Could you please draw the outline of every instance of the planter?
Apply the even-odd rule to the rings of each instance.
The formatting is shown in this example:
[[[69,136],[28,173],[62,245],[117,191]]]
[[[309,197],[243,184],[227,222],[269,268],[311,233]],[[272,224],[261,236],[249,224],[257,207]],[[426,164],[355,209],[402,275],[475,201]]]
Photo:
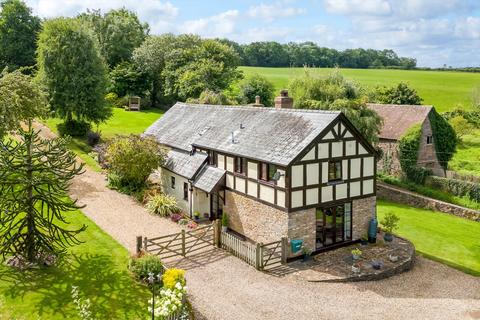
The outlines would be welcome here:
[[[368,242],[369,243],[367,239],[362,239],[360,240],[361,246],[368,246]]]
[[[355,261],[360,259],[361,256],[360,255],[352,254],[353,261],[354,259]]]
[[[197,221],[201,218],[198,216],[194,216],[194,220]]]
[[[352,266],[351,268],[353,273],[359,273],[360,271],[360,267],[358,266],[352,265]]]
[[[384,241],[387,242],[392,242],[393,240],[393,235],[389,233],[385,233],[383,239],[384,237]]]
[[[304,254],[303,257],[303,261],[306,262],[311,260],[311,255]]]
[[[395,255],[389,255],[389,260],[392,262],[397,262],[399,259],[399,257]]]
[[[374,270],[380,270],[382,268],[383,264],[381,261],[373,261],[372,260],[371,265]]]
[[[227,232],[228,228],[227,226],[222,226],[222,232]]]

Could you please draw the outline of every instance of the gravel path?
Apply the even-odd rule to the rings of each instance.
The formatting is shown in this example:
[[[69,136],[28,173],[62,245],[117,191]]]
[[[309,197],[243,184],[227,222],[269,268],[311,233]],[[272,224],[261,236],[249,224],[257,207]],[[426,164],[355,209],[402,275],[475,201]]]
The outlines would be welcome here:
[[[179,261],[177,265],[188,270],[187,275],[189,296],[195,308],[208,319],[348,319],[456,319],[480,319],[480,278],[471,276],[430,260],[419,258],[412,271],[382,281],[346,284],[340,283],[312,283],[305,280],[307,271],[299,271],[294,268],[282,270],[284,276],[275,276],[257,271],[245,263],[221,250],[213,249]],[[87,206],[81,210],[93,221],[130,251],[134,252],[136,235],[158,236],[180,231],[179,226],[167,220],[150,215],[146,210],[129,197],[106,188],[105,176],[86,168],[86,174],[75,178],[71,190],[71,196],[79,199],[79,203]],[[44,136],[52,136],[44,127]]]

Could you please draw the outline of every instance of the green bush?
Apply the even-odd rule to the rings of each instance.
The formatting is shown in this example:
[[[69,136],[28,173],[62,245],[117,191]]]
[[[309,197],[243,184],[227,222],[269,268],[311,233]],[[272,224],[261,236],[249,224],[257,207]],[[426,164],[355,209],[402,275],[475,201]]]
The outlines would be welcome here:
[[[173,196],[162,194],[158,194],[151,197],[148,201],[146,205],[148,211],[153,214],[157,214],[163,217],[167,217],[171,214],[179,212],[180,210],[177,205],[177,201]]]
[[[426,185],[444,192],[447,192],[460,197],[467,197],[471,200],[476,202],[480,202],[480,184],[472,182],[455,179],[445,178],[432,176],[428,178],[425,182]]]
[[[75,120],[69,120],[59,124],[58,123],[57,128],[59,135],[63,137],[64,136],[68,135],[74,137],[85,137],[90,130],[91,129],[91,125],[89,123],[81,121]]]
[[[274,87],[272,83],[266,78],[258,74],[254,74],[240,82],[239,88],[240,92],[240,95],[238,99],[240,101],[244,104],[250,103],[254,103],[257,95],[260,97],[260,103],[261,103],[268,107],[273,106],[274,102]]]
[[[129,270],[134,274],[137,279],[142,281],[146,281],[150,273],[156,274],[163,273],[164,269],[163,265],[162,265],[160,257],[155,255],[146,254],[138,258],[131,258],[129,265]]]
[[[162,149],[156,140],[151,137],[142,137],[135,135],[118,136],[109,142],[107,147],[106,158],[108,165],[110,184],[116,187],[127,187],[133,190],[141,190],[146,186],[146,182],[149,175],[163,163],[166,157],[166,151]]]
[[[434,110],[429,113],[429,118],[432,128],[432,133],[437,157],[442,167],[446,170],[448,165],[448,161],[452,158],[456,150],[457,141],[457,137],[455,131],[445,118],[440,115]]]
[[[419,184],[423,184],[426,178],[432,174],[431,170],[426,169],[418,166],[417,164],[418,154],[420,143],[422,129],[420,124],[412,126],[400,139],[399,142],[399,159],[401,167],[406,177],[410,180]]]

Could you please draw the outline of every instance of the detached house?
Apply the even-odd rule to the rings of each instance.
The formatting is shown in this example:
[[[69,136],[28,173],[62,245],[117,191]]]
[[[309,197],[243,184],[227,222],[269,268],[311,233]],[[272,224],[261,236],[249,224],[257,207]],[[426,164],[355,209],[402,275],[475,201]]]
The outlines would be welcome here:
[[[361,238],[367,231],[369,221],[375,214],[376,200],[375,151],[341,112],[290,109],[294,103],[285,90],[275,99],[275,107],[200,105],[177,103],[144,133],[153,136],[162,144],[170,148],[167,163],[159,170],[164,192],[174,195],[185,212],[191,215],[196,211],[211,218],[218,218],[224,213],[228,213],[230,229],[252,240],[259,242],[277,241],[286,236],[290,239],[300,239],[304,241],[304,245],[314,251],[335,247]]]
[[[444,177],[445,173],[438,160],[435,149],[435,143],[432,132],[432,127],[429,118],[430,113],[434,111],[434,107],[426,105],[403,105],[381,104],[366,104],[369,108],[377,112],[379,116],[383,119],[383,126],[379,135],[379,146],[383,152],[382,158],[378,163],[379,169],[390,174],[399,175],[402,171],[400,164],[398,152],[398,143],[401,137],[413,126],[417,124],[421,125],[422,130],[417,163],[418,166],[433,170],[433,174]]]

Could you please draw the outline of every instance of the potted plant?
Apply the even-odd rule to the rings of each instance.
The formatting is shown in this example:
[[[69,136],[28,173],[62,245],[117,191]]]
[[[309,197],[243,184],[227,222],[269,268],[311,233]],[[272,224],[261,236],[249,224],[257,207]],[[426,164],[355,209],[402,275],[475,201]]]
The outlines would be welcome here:
[[[199,211],[195,211],[193,215],[195,220],[198,221],[200,218],[200,212]]]
[[[353,273],[355,273],[355,274],[360,272],[360,264],[356,263],[354,263],[351,268]]]
[[[222,227],[222,231],[225,232],[227,231],[229,222],[228,219],[227,213],[225,211],[222,215],[221,221]]]
[[[368,246],[368,236],[366,235],[364,235],[360,240],[362,246]]]
[[[356,248],[351,251],[351,252],[353,260],[359,260],[362,254],[362,251],[358,248]]]
[[[312,251],[312,250],[304,246],[302,246],[303,260],[304,261],[309,261],[311,257]]]
[[[385,216],[381,223],[383,227],[384,232],[384,241],[389,242],[393,241],[393,231],[397,229],[398,227],[399,217],[392,212],[388,212]]]

